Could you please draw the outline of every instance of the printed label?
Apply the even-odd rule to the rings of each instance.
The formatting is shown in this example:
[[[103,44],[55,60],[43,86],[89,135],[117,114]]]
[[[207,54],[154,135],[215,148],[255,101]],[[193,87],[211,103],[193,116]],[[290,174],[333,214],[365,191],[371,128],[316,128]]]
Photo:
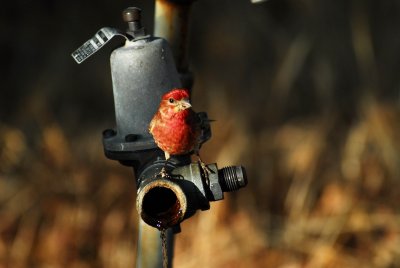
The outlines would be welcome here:
[[[84,44],[71,54],[71,55],[79,65],[81,63],[85,60],[99,50],[104,45],[115,36],[119,35],[124,37],[127,39],[129,38],[124,34],[118,30],[113,28],[107,27],[103,27],[105,28],[100,29],[93,37],[84,43]]]

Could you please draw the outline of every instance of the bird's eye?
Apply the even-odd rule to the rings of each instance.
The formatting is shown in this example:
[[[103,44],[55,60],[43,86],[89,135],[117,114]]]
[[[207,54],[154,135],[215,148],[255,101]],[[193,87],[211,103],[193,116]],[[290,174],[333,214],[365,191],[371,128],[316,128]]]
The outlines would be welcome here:
[[[172,98],[170,98],[169,101],[169,103],[174,103],[174,99]]]

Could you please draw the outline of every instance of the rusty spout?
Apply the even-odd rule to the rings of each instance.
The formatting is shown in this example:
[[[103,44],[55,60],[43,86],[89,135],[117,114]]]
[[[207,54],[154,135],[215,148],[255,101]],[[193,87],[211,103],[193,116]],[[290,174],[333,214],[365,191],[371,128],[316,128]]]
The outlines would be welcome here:
[[[174,226],[180,223],[183,219],[187,209],[187,202],[185,194],[179,185],[172,181],[164,179],[156,179],[143,186],[138,193],[136,205],[137,205],[137,209],[143,220],[145,222],[150,225],[159,229],[166,229]]]

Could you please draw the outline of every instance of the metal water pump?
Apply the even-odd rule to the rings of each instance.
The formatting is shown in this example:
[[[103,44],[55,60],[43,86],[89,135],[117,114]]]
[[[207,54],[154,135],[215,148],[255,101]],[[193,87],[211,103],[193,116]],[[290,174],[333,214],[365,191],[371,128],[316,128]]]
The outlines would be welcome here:
[[[232,166],[219,169],[215,163],[207,165],[211,172],[207,178],[198,163],[191,163],[190,155],[174,156],[165,164],[163,152],[158,148],[148,130],[149,123],[158,108],[162,95],[172,89],[182,86],[168,42],[164,39],[147,35],[141,23],[141,9],[132,7],[123,11],[123,20],[129,25],[126,32],[107,27],[101,29],[71,55],[79,64],[101,48],[114,36],[119,36],[125,39],[125,44],[114,50],[111,55],[110,61],[116,120],[116,127],[103,130],[103,143],[105,155],[112,160],[116,160],[124,165],[133,167],[137,186],[137,208],[142,220],[153,227],[166,229],[171,227],[178,232],[180,222],[190,217],[198,210],[206,210],[210,208],[209,202],[223,199],[223,193],[239,189],[247,184],[245,169],[240,166]],[[203,127],[202,142],[207,141],[211,136],[210,126],[206,123]],[[161,178],[158,174],[165,165],[172,176],[168,178]],[[198,113],[201,118],[207,119],[207,113]]]

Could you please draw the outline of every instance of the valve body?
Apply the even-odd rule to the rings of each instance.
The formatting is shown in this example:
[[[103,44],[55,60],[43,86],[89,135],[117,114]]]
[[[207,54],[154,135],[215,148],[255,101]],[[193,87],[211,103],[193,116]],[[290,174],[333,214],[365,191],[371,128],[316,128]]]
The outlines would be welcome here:
[[[109,158],[120,160],[127,160],[128,153],[158,148],[148,130],[149,123],[157,110],[162,95],[173,88],[181,86],[178,74],[176,70],[171,52],[167,43],[164,39],[158,38],[152,38],[148,36],[147,37],[132,41],[127,41],[124,46],[113,51],[110,58],[114,100],[116,121],[116,128],[112,134],[103,139],[105,152]]]
[[[93,54],[115,36],[122,36],[126,39],[125,44],[112,52],[110,59],[116,122],[115,128],[106,129],[103,133],[103,145],[106,157],[119,161],[123,164],[133,167],[138,191],[137,200],[138,211],[143,221],[152,226],[161,229],[165,229],[178,226],[181,221],[190,217],[198,210],[205,210],[210,208],[209,202],[223,199],[223,192],[233,191],[245,186],[247,182],[246,174],[243,167],[237,166],[218,169],[217,164],[209,164],[205,170],[196,162],[192,164],[190,154],[173,156],[166,162],[164,158],[164,154],[157,146],[148,129],[150,121],[158,109],[160,101],[163,95],[174,88],[182,88],[182,79],[187,85],[189,80],[178,74],[173,54],[166,39],[146,35],[140,21],[141,15],[141,9],[131,7],[123,11],[123,20],[128,23],[128,31],[124,33],[114,28],[106,27],[100,29],[96,35],[82,45],[79,49],[71,54],[79,64]],[[207,141],[211,136],[209,121],[206,113],[202,112],[197,114],[202,123],[202,135],[199,140],[201,144]],[[157,4],[168,3],[173,6],[177,4],[186,6],[192,0],[172,1],[159,0]],[[178,60],[178,66],[181,71],[186,69],[186,58],[175,56]],[[162,177],[160,171],[165,167],[170,175]]]

